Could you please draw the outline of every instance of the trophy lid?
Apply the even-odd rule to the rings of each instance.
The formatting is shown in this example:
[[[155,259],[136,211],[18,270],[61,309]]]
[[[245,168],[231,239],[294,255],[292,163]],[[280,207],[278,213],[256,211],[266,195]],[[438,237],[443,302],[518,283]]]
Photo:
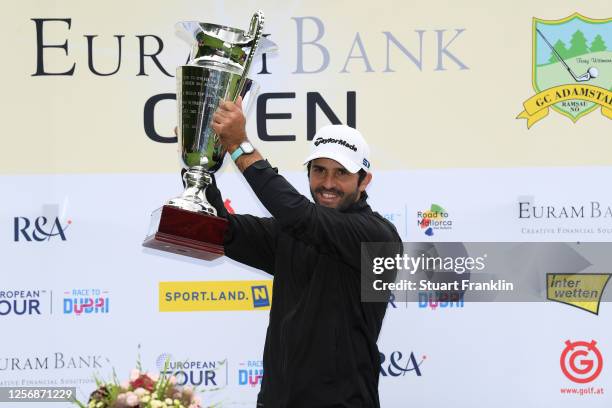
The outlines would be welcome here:
[[[184,21],[176,24],[177,35],[184,40],[191,46],[200,39],[204,35],[216,38],[222,41],[237,45],[247,45],[254,39],[243,30],[231,27],[216,24],[192,21]]]

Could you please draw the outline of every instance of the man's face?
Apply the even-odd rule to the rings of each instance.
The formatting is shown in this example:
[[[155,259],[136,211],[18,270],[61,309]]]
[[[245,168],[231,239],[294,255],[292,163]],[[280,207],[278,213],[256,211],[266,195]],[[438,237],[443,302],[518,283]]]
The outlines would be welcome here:
[[[351,173],[339,163],[335,160],[324,158],[314,159],[311,163],[309,179],[311,195],[316,203],[323,206],[340,210],[346,209],[353,203],[357,201],[369,182],[370,174],[358,185],[359,176],[358,173]]]

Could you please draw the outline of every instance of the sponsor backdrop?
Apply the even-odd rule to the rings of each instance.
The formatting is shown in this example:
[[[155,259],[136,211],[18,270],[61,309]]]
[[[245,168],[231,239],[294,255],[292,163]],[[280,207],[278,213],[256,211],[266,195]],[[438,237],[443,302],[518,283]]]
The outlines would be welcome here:
[[[262,353],[272,294],[270,276],[223,258],[210,263],[142,249],[151,212],[181,191],[175,127],[175,67],[186,60],[189,48],[173,34],[175,22],[198,20],[245,28],[256,8],[266,12],[266,32],[279,50],[255,61],[251,75],[262,88],[247,120],[250,139],[302,193],[309,193],[302,160],[315,130],[326,123],[346,123],[361,130],[371,144],[374,179],[370,189],[371,205],[394,223],[405,241],[610,241],[612,237],[612,137],[612,11],[606,1],[509,2],[496,4],[480,1],[422,3],[391,1],[344,3],[316,1],[141,1],[100,3],[26,0],[5,8],[0,37],[5,58],[2,78],[4,130],[0,152],[0,252],[0,386],[75,385],[83,399],[94,388],[93,373],[108,378],[114,369],[125,378],[139,356],[145,369],[159,370],[167,358],[180,383],[197,385],[206,404],[226,407],[253,406],[262,376]],[[424,292],[417,303],[390,302],[379,342],[381,357],[381,405],[388,408],[409,406],[610,407],[612,346],[610,304],[581,308],[559,302],[521,303],[478,303],[437,301]],[[267,214],[228,159],[217,177],[228,209],[237,213]]]

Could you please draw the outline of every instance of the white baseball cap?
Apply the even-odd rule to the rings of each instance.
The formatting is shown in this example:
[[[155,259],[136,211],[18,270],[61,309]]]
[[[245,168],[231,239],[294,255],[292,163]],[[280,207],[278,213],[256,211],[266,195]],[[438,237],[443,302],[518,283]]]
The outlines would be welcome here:
[[[327,158],[335,160],[346,168],[350,173],[357,173],[361,168],[369,173],[370,167],[369,155],[370,153],[369,147],[361,133],[355,129],[345,125],[328,125],[319,129],[313,138],[312,151],[305,161],[304,164],[318,158]]]

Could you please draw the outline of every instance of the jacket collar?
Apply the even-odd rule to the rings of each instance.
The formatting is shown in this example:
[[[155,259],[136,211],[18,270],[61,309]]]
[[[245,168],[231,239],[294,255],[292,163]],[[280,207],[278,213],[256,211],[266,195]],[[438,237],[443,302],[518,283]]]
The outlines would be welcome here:
[[[370,208],[369,204],[367,203],[367,199],[368,197],[367,192],[364,191],[358,201],[355,202],[348,207],[342,212],[358,212],[362,211],[367,210]]]

